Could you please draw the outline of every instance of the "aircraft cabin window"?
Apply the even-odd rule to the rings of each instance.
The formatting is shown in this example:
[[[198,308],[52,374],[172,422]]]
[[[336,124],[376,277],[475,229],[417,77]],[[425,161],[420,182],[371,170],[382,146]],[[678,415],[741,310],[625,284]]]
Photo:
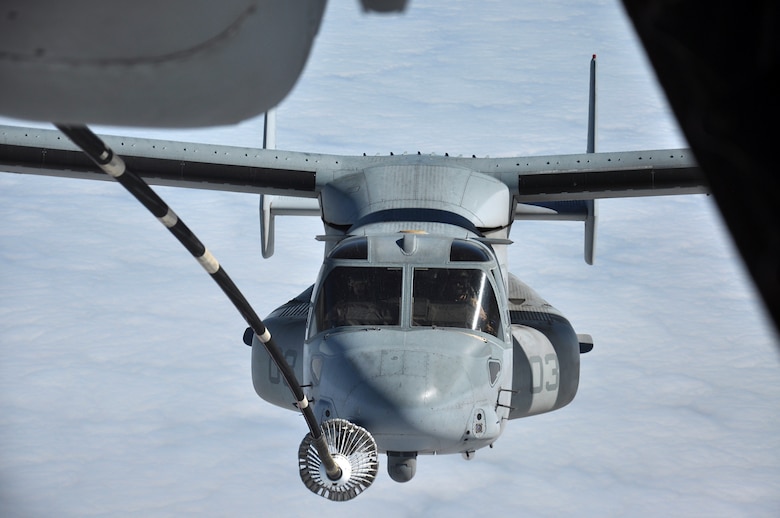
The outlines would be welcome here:
[[[491,259],[486,250],[478,245],[462,240],[453,240],[450,252],[450,261],[455,261],[466,262],[470,261],[479,262],[485,262]]]
[[[364,237],[358,237],[356,238],[351,238],[340,244],[331,252],[330,257],[337,259],[368,259],[368,248],[367,239]]]
[[[336,267],[327,276],[321,286],[315,302],[315,312],[317,332],[343,326],[365,326],[400,325],[400,302],[402,286],[402,272],[401,268],[377,267]]]
[[[495,293],[484,271],[476,269],[431,268],[415,268],[413,282],[412,326],[432,326],[464,328],[484,332],[498,337],[501,320]]]

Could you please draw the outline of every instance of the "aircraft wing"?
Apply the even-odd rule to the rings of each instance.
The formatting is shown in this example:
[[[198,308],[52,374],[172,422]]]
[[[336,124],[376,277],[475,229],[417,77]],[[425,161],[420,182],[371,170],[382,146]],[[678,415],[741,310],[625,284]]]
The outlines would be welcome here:
[[[330,155],[123,137],[104,136],[105,140],[125,161],[130,169],[151,184],[192,188],[316,198],[324,185],[337,178],[381,165],[438,165],[481,172],[505,183],[516,200],[525,208],[521,213],[565,212],[568,207],[560,202],[603,198],[698,193],[708,192],[705,180],[691,153],[686,149],[502,158],[470,158],[429,155],[353,156]],[[101,171],[59,131],[5,126],[0,126],[0,171],[19,173],[106,180],[111,179]]]
[[[102,136],[108,145],[123,158],[128,168],[152,185],[170,186],[240,192],[276,194],[304,197],[316,197],[315,182],[317,168],[329,165],[323,163],[325,157],[311,154],[125,137]],[[110,177],[98,169],[90,159],[59,131],[8,126],[0,126],[0,171],[18,173],[111,181]]]
[[[565,155],[513,158],[479,159],[474,165],[476,170],[500,179],[508,186],[519,203],[533,202],[562,201],[641,196],[704,193],[708,190],[705,178],[691,152],[686,149],[589,153]]]

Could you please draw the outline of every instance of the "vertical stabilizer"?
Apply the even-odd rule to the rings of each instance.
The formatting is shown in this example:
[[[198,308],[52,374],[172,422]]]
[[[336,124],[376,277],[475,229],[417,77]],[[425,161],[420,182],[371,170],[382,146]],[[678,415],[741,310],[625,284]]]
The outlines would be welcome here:
[[[261,234],[261,253],[264,258],[268,258],[272,256],[274,252],[274,233],[273,216],[270,211],[274,196],[259,194],[259,201],[260,226]],[[274,109],[270,109],[265,113],[263,131],[263,149],[276,149],[276,115]]]
[[[590,66],[589,97],[588,122],[587,146],[586,153],[595,153],[596,151],[596,96],[596,54],[593,54]]]
[[[264,122],[263,149],[276,149],[276,113],[273,108],[265,113]]]
[[[274,252],[275,230],[275,215],[282,215],[322,216],[318,199],[273,195],[259,194],[259,212],[262,258],[270,258]],[[276,121],[275,110],[270,110],[265,114],[263,144],[263,149],[276,149]]]
[[[589,97],[588,120],[587,145],[586,153],[596,153],[596,54],[593,54],[590,66]],[[586,200],[587,210],[587,214],[585,222],[585,232],[584,257],[587,264],[592,265],[594,261],[595,253],[597,216],[597,205],[596,200]]]

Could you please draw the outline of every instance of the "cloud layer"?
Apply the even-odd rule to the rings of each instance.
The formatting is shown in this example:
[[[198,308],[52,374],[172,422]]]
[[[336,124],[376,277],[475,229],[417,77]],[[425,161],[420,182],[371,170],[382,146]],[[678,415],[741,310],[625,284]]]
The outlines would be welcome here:
[[[593,334],[597,348],[584,357],[579,395],[567,409],[511,423],[493,449],[479,451],[469,463],[458,456],[421,457],[414,481],[399,486],[382,471],[375,485],[354,502],[338,505],[309,494],[298,478],[295,452],[307,429],[299,415],[269,406],[253,395],[248,350],[240,341],[245,324],[211,280],[167,232],[116,184],[0,174],[0,513],[4,516],[182,515],[233,516],[238,514],[444,516],[509,512],[527,516],[691,516],[775,516],[780,508],[780,386],[777,351],[754,293],[711,201],[703,196],[602,201],[596,264],[589,268],[582,259],[582,224],[516,222],[509,267],[569,317],[577,331]],[[348,154],[422,152],[500,156],[583,152],[585,145],[587,74],[591,53],[599,56],[599,150],[653,149],[686,146],[617,2],[549,2],[482,2],[477,6],[413,2],[405,16],[363,17],[357,5],[331,3],[304,77],[278,111],[278,147],[287,149]],[[275,257],[261,260],[256,196],[159,188],[161,194],[216,255],[262,316],[315,280],[322,246],[312,238],[322,230],[317,219],[279,218]],[[102,131],[242,145],[259,145],[263,120],[251,120],[235,127],[172,132],[106,128]]]

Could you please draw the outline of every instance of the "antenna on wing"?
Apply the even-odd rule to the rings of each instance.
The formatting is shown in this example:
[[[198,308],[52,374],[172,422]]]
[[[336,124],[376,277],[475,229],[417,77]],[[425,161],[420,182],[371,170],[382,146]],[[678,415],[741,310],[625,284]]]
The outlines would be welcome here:
[[[590,71],[588,113],[587,148],[586,153],[596,153],[596,54],[593,54],[590,65]],[[594,261],[596,236],[597,210],[596,200],[593,199],[589,200],[585,200],[587,211],[585,222],[585,234],[584,257],[587,264],[592,265]]]

